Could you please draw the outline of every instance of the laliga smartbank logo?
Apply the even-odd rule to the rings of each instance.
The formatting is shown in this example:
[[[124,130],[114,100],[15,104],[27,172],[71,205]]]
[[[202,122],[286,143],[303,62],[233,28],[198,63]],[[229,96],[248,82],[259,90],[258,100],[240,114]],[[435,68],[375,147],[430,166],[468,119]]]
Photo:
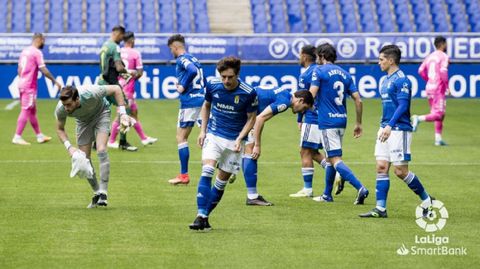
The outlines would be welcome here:
[[[454,247],[450,245],[450,238],[447,236],[438,236],[433,233],[442,230],[445,226],[449,216],[446,208],[442,202],[438,200],[433,200],[431,211],[424,217],[424,209],[420,205],[416,207],[415,216],[416,214],[416,224],[428,234],[424,235],[415,235],[413,244],[409,247],[402,243],[401,247],[396,250],[396,253],[401,256],[413,255],[440,256],[462,256],[467,255],[467,250],[464,246],[458,247]]]

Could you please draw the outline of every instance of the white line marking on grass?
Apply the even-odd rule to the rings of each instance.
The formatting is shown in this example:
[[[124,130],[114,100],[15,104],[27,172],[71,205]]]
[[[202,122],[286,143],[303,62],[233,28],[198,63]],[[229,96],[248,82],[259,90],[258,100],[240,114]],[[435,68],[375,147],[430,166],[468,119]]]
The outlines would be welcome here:
[[[450,162],[416,162],[412,164],[418,166],[424,165],[422,166],[480,166],[480,162],[456,162],[458,163]],[[32,164],[59,163],[71,163],[71,161],[67,159],[68,160],[0,160],[0,164],[12,164],[19,163],[17,164],[26,163]],[[162,164],[166,165],[173,164],[178,164],[180,161],[168,160],[160,160],[156,161],[150,160],[146,161],[134,160],[124,160],[122,161],[111,161],[112,163],[135,164]],[[290,161],[263,161],[259,160],[260,164],[271,165],[300,165],[300,161],[296,162]],[[357,165],[374,165],[376,162],[361,162],[351,161],[346,164]],[[190,161],[190,163],[198,164],[202,163],[199,161]]]
[[[21,102],[18,100],[14,100],[5,107],[5,110],[11,110]]]

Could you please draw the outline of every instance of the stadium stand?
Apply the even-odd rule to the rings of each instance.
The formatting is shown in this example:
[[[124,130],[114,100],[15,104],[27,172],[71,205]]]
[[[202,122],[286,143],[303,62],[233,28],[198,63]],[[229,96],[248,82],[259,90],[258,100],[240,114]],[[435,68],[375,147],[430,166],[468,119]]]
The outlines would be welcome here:
[[[331,33],[380,32],[476,32],[480,31],[480,0],[466,0],[462,1],[454,0],[295,0],[251,0],[253,28],[256,33],[276,33],[280,29],[286,29],[286,33]],[[282,5],[285,10],[278,10]],[[283,13],[288,15],[282,19]]]
[[[0,32],[9,33],[38,32],[68,33],[95,32],[109,32],[114,25],[123,24],[127,29],[135,32],[186,33],[232,32],[279,33],[321,33],[394,32],[480,32],[480,0],[299,0],[239,0],[228,2],[220,0],[127,0],[110,1],[106,0],[0,0],[2,7],[0,11]],[[218,11],[227,9],[235,10],[237,16],[224,16]],[[249,14],[244,17],[245,9]]]

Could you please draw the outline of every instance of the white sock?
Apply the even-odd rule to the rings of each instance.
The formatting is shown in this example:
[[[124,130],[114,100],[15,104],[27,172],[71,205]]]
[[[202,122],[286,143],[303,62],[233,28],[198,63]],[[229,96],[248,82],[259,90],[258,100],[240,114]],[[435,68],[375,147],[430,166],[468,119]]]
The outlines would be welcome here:
[[[14,139],[21,139],[22,138],[21,135],[19,135],[15,134],[14,137]]]
[[[426,120],[426,116],[421,115],[423,116],[418,116],[418,121],[422,122]]]
[[[247,193],[248,200],[249,199],[257,199],[259,195],[258,193],[253,193],[255,194],[249,193]]]
[[[376,208],[382,212],[383,212],[387,209],[383,207],[382,207],[377,205]]]
[[[438,133],[435,133],[435,141],[438,142],[442,140],[442,135]]]
[[[310,193],[314,190],[311,188],[303,188],[304,192],[306,192]]]

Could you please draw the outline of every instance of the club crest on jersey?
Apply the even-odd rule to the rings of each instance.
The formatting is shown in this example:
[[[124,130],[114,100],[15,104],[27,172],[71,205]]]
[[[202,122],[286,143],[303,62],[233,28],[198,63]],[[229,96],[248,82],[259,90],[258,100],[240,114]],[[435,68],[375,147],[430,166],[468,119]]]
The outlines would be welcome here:
[[[277,106],[277,108],[278,112],[282,112],[286,110],[287,109],[287,105],[285,104],[281,104]]]
[[[236,95],[238,96],[235,96],[234,101],[235,104],[238,104],[240,100],[240,96]]]

